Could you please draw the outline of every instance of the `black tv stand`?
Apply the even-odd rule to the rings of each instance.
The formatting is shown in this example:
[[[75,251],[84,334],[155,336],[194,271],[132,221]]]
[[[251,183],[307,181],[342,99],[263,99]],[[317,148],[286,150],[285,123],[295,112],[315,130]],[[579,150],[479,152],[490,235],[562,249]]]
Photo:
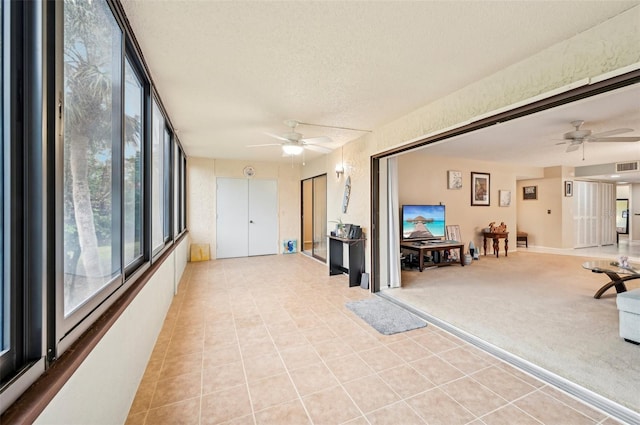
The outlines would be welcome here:
[[[330,275],[344,274],[348,274],[349,278],[349,286],[351,287],[360,285],[362,273],[364,273],[365,265],[364,244],[365,238],[354,239],[350,239],[333,236],[329,236],[329,259]],[[343,247],[346,243],[348,247],[349,268],[343,266]]]

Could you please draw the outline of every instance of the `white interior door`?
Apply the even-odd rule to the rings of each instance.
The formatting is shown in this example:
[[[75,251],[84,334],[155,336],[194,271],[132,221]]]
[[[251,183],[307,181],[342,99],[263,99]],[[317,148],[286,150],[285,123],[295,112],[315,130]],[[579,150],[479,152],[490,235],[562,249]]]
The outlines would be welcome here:
[[[249,229],[248,225],[249,217],[249,206],[247,179],[217,178],[216,210],[217,214],[216,223],[216,258],[223,258],[244,257],[248,255],[248,247]]]
[[[278,254],[278,209],[277,180],[256,180],[225,178],[217,178],[216,209],[217,213],[216,224],[216,258],[229,258],[259,255]]]
[[[601,236],[600,245],[612,245],[616,243],[616,192],[615,185],[610,183],[600,183],[600,196],[601,212],[600,216],[601,230]]]
[[[578,248],[589,247],[598,245],[598,183],[594,182],[574,181],[574,248]]]
[[[277,181],[273,180],[248,180],[248,229],[248,256],[277,254],[278,250],[278,210]]]

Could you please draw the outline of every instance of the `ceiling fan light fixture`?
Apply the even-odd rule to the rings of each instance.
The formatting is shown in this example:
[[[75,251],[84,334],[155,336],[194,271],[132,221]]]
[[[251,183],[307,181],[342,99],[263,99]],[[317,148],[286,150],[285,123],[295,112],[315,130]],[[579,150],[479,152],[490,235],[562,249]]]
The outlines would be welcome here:
[[[304,150],[303,146],[291,144],[286,144],[282,145],[282,147],[283,152],[287,155],[300,155],[303,151]]]

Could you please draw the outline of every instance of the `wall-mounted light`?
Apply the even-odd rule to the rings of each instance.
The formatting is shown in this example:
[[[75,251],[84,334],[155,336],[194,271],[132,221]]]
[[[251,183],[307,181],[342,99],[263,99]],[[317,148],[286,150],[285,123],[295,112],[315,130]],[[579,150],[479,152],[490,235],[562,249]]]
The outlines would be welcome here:
[[[337,179],[341,179],[340,178],[344,173],[344,165],[343,150],[343,146],[341,146],[341,161],[338,165],[337,163],[335,168]]]

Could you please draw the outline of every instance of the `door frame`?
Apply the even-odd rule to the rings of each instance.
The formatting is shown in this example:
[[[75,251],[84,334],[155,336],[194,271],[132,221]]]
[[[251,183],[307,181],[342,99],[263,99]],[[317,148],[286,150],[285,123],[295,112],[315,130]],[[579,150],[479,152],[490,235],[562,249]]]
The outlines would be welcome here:
[[[581,86],[540,100],[486,117],[470,123],[393,148],[375,154],[370,157],[370,193],[371,265],[370,288],[371,292],[380,292],[380,272],[381,268],[380,249],[381,238],[380,231],[380,161],[390,156],[406,152],[457,136],[475,131],[490,126],[569,103],[624,87],[640,83],[640,70],[633,71],[612,77],[608,79]]]
[[[304,228],[305,224],[304,219],[304,210],[305,206],[304,201],[304,182],[311,181],[311,191],[312,189],[311,198],[311,226],[312,240],[311,255],[312,257],[321,261],[326,262],[328,258],[317,255],[315,248],[315,219],[316,221],[315,212],[315,179],[322,177],[328,178],[327,173],[317,175],[300,180],[300,223],[301,247],[300,252],[306,255],[304,247],[305,239],[305,235]],[[326,211],[327,199],[327,195],[326,184],[325,187],[325,194],[324,198],[325,206]],[[327,245],[327,254],[328,252],[328,243]]]

